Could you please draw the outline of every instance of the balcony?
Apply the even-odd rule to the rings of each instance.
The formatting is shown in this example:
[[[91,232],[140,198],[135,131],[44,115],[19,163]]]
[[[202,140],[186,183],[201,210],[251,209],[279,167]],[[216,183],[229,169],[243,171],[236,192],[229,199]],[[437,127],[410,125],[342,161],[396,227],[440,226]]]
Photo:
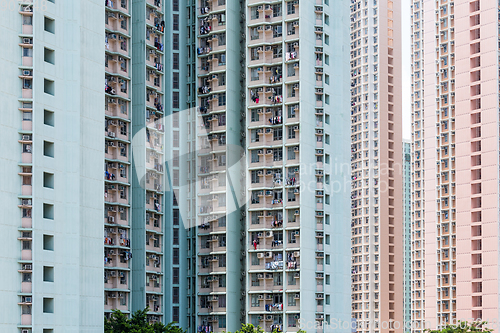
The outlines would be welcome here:
[[[105,46],[105,50],[109,52],[122,54],[123,55],[128,56],[129,40],[127,37],[111,33],[106,36]]]
[[[105,289],[128,289],[129,287],[127,283],[122,284],[121,282],[124,280],[121,280],[122,274],[125,276],[128,274],[124,271],[117,271],[119,272],[113,271],[105,271],[109,274],[107,281],[107,283],[105,278],[105,286],[104,284]]]
[[[121,292],[107,292],[107,294],[105,297],[105,310],[112,310],[116,309],[122,311],[128,311],[128,306],[126,305],[121,305],[121,301],[119,296],[117,296],[123,293]]]
[[[275,51],[269,52],[263,50],[259,52],[258,50],[257,50],[253,52],[258,52],[251,55],[249,63],[249,66],[256,66],[266,64],[281,64],[283,60],[282,51],[281,49]]]

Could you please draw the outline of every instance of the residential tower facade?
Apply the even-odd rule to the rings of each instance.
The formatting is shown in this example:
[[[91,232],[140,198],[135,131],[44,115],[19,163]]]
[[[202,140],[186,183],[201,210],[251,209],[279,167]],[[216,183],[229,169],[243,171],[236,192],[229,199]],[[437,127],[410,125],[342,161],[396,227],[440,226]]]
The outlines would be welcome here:
[[[2,245],[0,260],[2,271],[1,303],[3,311],[0,331],[23,333],[69,331],[103,331],[104,292],[103,274],[102,219],[104,214],[102,166],[104,139],[102,135],[104,128],[103,117],[104,93],[102,89],[104,40],[103,5],[102,1],[41,2],[23,1],[0,11],[0,24],[3,37],[1,99],[3,111],[0,117],[2,149],[0,168],[2,173],[1,198],[3,205],[3,218],[0,224]]]
[[[399,1],[386,0],[364,1],[351,1],[351,115],[352,188],[351,197],[352,219],[352,303],[353,318],[359,323],[358,332],[402,332],[403,314],[403,209],[402,193],[403,189],[402,144],[401,57],[401,5]],[[376,322],[387,323],[394,321],[400,322],[400,327],[382,327]]]
[[[414,332],[421,332],[425,321],[436,327],[465,318],[480,318],[491,321],[498,317],[498,164],[498,16],[498,3],[482,1],[418,1],[413,3],[413,65],[412,162],[412,286],[412,311],[414,320],[421,321],[422,326]]]

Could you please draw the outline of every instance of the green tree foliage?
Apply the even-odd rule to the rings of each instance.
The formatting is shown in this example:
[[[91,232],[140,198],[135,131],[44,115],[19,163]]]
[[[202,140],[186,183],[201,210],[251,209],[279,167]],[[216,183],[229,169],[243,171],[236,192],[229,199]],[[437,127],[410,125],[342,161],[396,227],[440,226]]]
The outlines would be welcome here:
[[[466,321],[458,321],[457,325],[447,325],[444,329],[440,330],[433,330],[427,329],[426,332],[433,333],[457,333],[478,332],[493,332],[493,330],[486,328],[487,322],[483,321],[483,322],[478,321],[472,322],[470,324]]]
[[[264,333],[264,330],[259,326],[256,327],[251,324],[242,324],[242,325],[241,329],[233,333]],[[296,333],[306,333],[305,331],[301,330],[300,330]],[[272,332],[274,333],[278,333],[278,331],[276,329]]]
[[[119,310],[114,310],[109,320],[105,319],[104,333],[185,333],[186,331],[175,326],[173,322],[166,325],[158,322],[151,325],[147,320],[147,313],[149,308],[145,309],[136,311],[130,319]]]

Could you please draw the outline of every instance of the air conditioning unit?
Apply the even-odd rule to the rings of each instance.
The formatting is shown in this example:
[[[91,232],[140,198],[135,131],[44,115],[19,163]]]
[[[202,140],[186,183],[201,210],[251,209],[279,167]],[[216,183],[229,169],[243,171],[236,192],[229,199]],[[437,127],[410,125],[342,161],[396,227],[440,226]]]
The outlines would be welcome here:
[[[115,220],[114,216],[108,216],[108,222],[110,223],[114,223],[115,221]]]
[[[26,44],[31,44],[31,39],[29,38],[23,38],[23,43]]]
[[[23,70],[23,76],[31,76],[32,75],[30,70]]]
[[[295,146],[294,148],[294,152],[298,152],[299,150],[299,146]]]

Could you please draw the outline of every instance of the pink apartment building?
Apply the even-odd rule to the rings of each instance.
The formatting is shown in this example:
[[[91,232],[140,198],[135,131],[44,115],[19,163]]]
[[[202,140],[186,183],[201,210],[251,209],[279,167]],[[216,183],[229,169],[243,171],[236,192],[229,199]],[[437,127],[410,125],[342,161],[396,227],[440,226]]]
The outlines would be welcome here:
[[[425,321],[432,328],[458,320],[484,319],[494,324],[499,319],[498,276],[498,223],[499,191],[498,128],[499,124],[498,103],[498,2],[479,0],[471,1],[425,1],[413,1],[412,27],[413,31],[413,48],[412,180],[412,321],[422,326],[412,331],[421,332]]]

